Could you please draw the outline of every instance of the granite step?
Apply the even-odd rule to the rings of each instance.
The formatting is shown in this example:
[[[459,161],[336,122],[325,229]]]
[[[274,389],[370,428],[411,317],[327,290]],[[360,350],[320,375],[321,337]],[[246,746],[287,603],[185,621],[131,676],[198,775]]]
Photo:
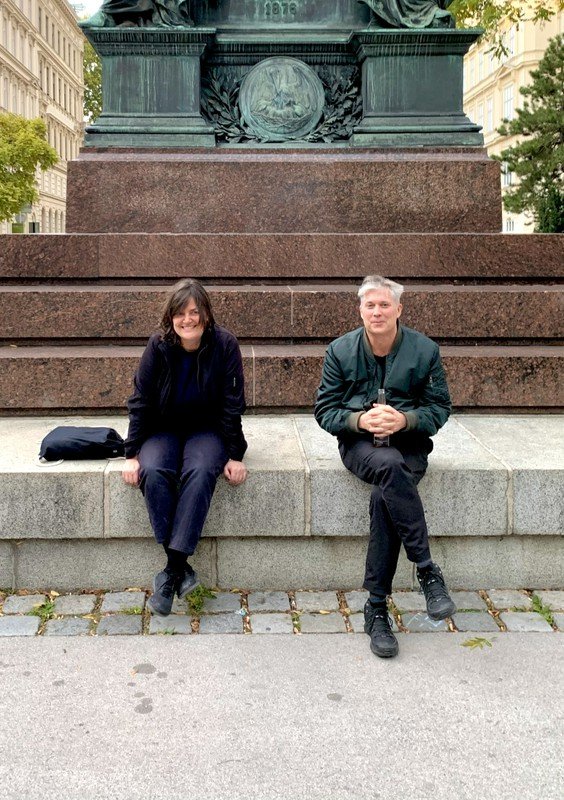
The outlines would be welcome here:
[[[188,276],[216,282],[242,280],[289,280],[358,281],[368,274],[379,273],[397,279],[502,281],[529,280],[535,283],[564,278],[564,237],[557,234],[510,235],[495,233],[461,233],[331,234],[309,233],[209,234],[196,232],[184,234],[64,234],[0,236],[0,280],[49,280],[66,281],[108,279],[177,279]]]
[[[102,410],[122,409],[131,391],[132,377],[142,351],[140,346],[105,346],[27,347],[9,346],[0,348],[0,409],[4,411],[25,411]],[[564,404],[564,349],[554,346],[448,346],[441,348],[454,405],[459,409],[500,410],[513,408],[535,411],[563,408]],[[319,382],[325,347],[321,345],[244,345],[242,349],[245,374],[248,408],[285,410],[312,407]]]
[[[355,589],[361,584],[369,524],[368,511],[371,487],[352,476],[341,463],[335,439],[319,428],[311,415],[246,416],[243,427],[250,446],[245,458],[250,478],[240,487],[230,487],[220,478],[194,563],[207,585],[261,589]],[[563,415],[513,416],[455,415],[436,436],[428,470],[420,485],[435,558],[445,570],[451,589],[476,589],[485,587],[560,589],[564,584],[564,508],[561,488],[564,475],[564,456],[559,443],[564,432]],[[149,585],[162,560],[162,549],[154,543],[141,493],[121,480],[123,460],[69,461],[42,466],[36,461],[41,440],[60,420],[37,418],[0,419],[0,482],[0,587],[76,589]],[[124,415],[109,417],[65,417],[65,425],[110,425],[124,435],[128,424]],[[408,589],[412,586],[411,565],[402,557],[395,588]]]
[[[133,283],[126,286],[106,285],[0,285],[0,306],[4,309],[0,337],[5,343],[56,339],[61,340],[146,340],[158,325],[162,305],[169,286]],[[403,322],[442,342],[480,340],[516,340],[554,342],[564,334],[564,287],[553,285],[497,285],[477,286],[409,284],[404,295]],[[242,341],[292,339],[328,341],[359,325],[357,283],[276,285],[207,285],[217,321],[232,330]]]

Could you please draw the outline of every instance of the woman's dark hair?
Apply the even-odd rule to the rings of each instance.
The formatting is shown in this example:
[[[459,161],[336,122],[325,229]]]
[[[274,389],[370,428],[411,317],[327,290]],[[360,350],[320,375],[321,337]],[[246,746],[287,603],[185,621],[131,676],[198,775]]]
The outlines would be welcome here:
[[[209,296],[202,284],[192,279],[183,279],[172,287],[165,303],[160,324],[163,340],[170,344],[178,344],[180,340],[173,328],[173,317],[182,311],[190,300],[193,300],[199,313],[201,322],[205,332],[215,324]]]

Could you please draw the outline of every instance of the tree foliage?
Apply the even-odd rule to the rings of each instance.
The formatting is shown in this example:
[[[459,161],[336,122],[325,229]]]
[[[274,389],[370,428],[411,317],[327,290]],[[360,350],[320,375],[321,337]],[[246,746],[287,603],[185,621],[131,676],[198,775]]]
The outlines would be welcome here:
[[[35,201],[38,197],[36,185],[36,169],[46,170],[58,161],[57,152],[46,142],[46,124],[40,119],[28,120],[12,113],[0,113],[0,221],[8,220],[20,212],[22,207]]]
[[[524,98],[523,107],[516,110],[516,117],[509,121],[505,120],[498,131],[502,136],[522,136],[528,137],[501,152],[496,158],[505,164],[507,170],[515,174],[520,181],[504,195],[505,210],[518,213],[525,211],[531,212],[535,220],[537,230],[544,232],[564,232],[564,35],[560,34],[551,40],[536,70],[531,71],[532,83],[519,89]]]
[[[97,53],[89,42],[85,40],[84,47],[83,63],[84,85],[84,106],[83,104],[84,115],[88,122],[94,122],[102,112],[102,74],[101,61]]]
[[[564,0],[519,0],[454,0],[448,10],[455,15],[458,27],[463,28],[476,27],[483,28],[485,38],[491,43],[494,53],[499,56],[506,53],[506,49],[503,36],[505,28],[509,25],[518,25],[527,20],[537,23],[548,20],[556,13],[564,8]]]

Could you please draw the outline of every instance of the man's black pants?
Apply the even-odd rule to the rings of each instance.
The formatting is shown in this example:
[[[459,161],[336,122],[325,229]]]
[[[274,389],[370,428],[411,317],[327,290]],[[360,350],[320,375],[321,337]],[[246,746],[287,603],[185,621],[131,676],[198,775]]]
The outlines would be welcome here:
[[[344,466],[362,480],[373,485],[370,506],[370,536],[367,554],[364,587],[373,594],[391,594],[392,581],[396,571],[400,548],[403,542],[408,559],[416,564],[430,559],[430,553],[427,528],[422,504],[416,486],[423,476],[427,467],[427,452],[423,449],[391,446],[375,447],[369,438],[351,437],[339,440],[339,450]]]

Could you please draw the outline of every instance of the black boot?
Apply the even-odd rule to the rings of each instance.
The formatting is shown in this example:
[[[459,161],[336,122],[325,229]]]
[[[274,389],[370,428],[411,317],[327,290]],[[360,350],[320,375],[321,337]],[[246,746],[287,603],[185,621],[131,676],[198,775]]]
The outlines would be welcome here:
[[[160,616],[168,616],[171,612],[174,596],[179,580],[178,575],[163,570],[156,575],[153,582],[153,594],[149,599],[147,604],[151,612]]]
[[[391,622],[385,602],[381,604],[374,605],[368,600],[364,607],[364,620],[365,618],[364,631],[371,637],[371,651],[380,658],[391,658],[398,654],[399,648],[397,640],[391,628]]]
[[[422,569],[417,568],[417,577],[420,584],[421,590],[425,596],[428,616],[434,620],[442,620],[453,615],[456,611],[456,607],[448,593],[442,573],[438,565],[433,563]]]
[[[183,599],[198,586],[201,585],[197,574],[189,564],[185,564],[183,574],[180,578],[177,588],[177,592],[179,599]]]

